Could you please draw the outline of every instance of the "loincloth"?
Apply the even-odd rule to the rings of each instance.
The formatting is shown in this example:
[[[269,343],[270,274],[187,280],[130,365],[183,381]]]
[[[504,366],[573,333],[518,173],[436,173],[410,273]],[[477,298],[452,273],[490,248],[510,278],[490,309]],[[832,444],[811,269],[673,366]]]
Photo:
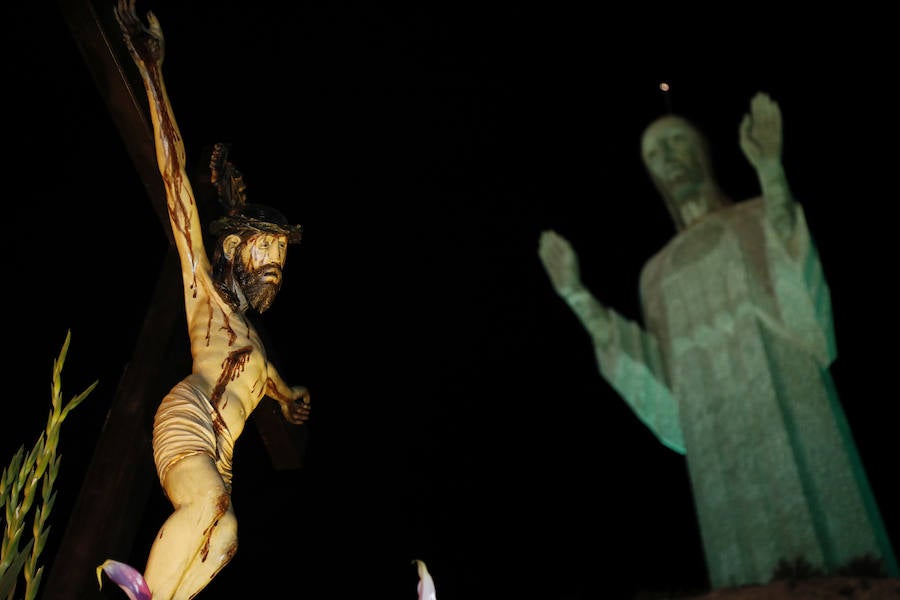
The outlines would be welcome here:
[[[164,484],[166,476],[174,464],[189,456],[200,455],[208,455],[214,462],[217,470],[223,478],[227,490],[231,491],[232,473],[232,464],[234,441],[227,428],[223,426],[218,433],[214,427],[214,422],[217,418],[215,410],[206,396],[192,384],[182,381],[174,386],[162,401],[155,415],[153,431],[153,454],[160,482]]]

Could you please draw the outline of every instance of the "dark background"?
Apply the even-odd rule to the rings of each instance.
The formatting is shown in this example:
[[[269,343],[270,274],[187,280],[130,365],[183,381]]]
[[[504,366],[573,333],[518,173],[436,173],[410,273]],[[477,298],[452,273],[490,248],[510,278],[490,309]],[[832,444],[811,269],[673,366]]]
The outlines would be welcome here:
[[[556,4],[429,4],[206,2],[138,2],[140,14],[152,9],[161,20],[167,47],[164,73],[191,162],[214,141],[229,142],[252,201],[272,204],[305,227],[305,241],[290,250],[284,289],[263,319],[284,378],[310,387],[314,405],[302,470],[274,470],[254,426],[236,444],[234,501],[242,533],[239,553],[201,597],[415,598],[414,557],[427,561],[442,600],[490,598],[632,598],[636,593],[702,590],[707,581],[683,457],[661,446],[598,375],[588,337],[551,288],[536,255],[538,233],[550,227],[569,237],[581,255],[583,276],[597,297],[636,320],[639,267],[674,233],[668,215],[639,162],[639,135],[648,121],[671,109],[692,119],[710,136],[721,184],[737,200],[757,194],[757,183],[737,144],[738,124],[756,90],[767,91],[780,103],[784,117],[784,162],[796,196],[803,204],[831,286],[839,353],[832,372],[894,546],[900,538],[900,490],[896,489],[895,249],[896,97],[889,92],[885,15],[821,12],[793,21],[763,5],[712,13],[653,9],[651,5],[619,14]],[[99,378],[99,386],[62,426],[60,487],[44,565],[52,561],[123,369],[131,355],[166,252],[166,238],[117,129],[56,4],[20,3],[8,18],[5,60],[6,232],[13,235],[5,276],[7,384],[0,421],[0,457],[32,445],[47,421],[51,367],[70,328],[73,338],[62,375],[67,400]],[[139,569],[169,506],[155,485],[131,560]],[[662,80],[674,86],[667,97],[657,89]]]

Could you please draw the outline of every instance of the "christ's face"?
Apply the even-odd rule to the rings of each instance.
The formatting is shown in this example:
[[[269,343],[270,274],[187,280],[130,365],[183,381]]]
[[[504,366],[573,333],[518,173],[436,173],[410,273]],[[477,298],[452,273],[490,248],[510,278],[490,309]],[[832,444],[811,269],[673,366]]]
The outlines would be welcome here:
[[[260,313],[268,309],[281,286],[288,242],[286,236],[280,234],[260,233],[251,237],[242,246],[235,262],[234,269],[236,279],[251,306]]]
[[[705,180],[706,176],[701,159],[702,148],[695,130],[679,119],[672,118],[660,120],[646,131],[642,140],[642,157],[651,176],[675,199],[683,198],[694,193]]]

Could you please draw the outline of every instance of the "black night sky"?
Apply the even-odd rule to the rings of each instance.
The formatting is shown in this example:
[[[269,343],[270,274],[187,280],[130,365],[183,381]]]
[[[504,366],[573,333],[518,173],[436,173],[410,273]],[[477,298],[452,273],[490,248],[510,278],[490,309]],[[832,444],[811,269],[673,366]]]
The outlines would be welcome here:
[[[816,14],[817,22],[785,22],[783,11],[756,6],[747,14],[634,11],[602,14],[592,3],[390,3],[138,2],[139,12],[155,11],[166,35],[164,74],[191,161],[215,141],[229,142],[252,201],[272,204],[305,227],[305,241],[290,250],[283,291],[263,319],[286,380],[309,386],[314,402],[303,469],[276,472],[253,425],[236,442],[234,500],[242,537],[238,554],[200,598],[415,598],[415,557],[427,561],[441,600],[633,598],[638,592],[703,590],[705,573],[684,459],[658,443],[596,372],[590,340],[550,286],[536,255],[539,231],[552,227],[572,240],[581,256],[584,279],[599,298],[636,320],[638,270],[673,232],[667,212],[639,162],[638,141],[644,125],[670,108],[694,120],[710,136],[721,184],[737,200],[757,194],[756,180],[738,147],[738,125],[755,90],[767,91],[783,108],[786,171],[816,240],[831,288],[839,353],[832,372],[894,546],[900,543],[900,491],[895,484],[898,452],[895,291],[896,108],[886,86],[888,40],[880,34],[884,15]],[[73,339],[62,375],[66,399],[99,378],[100,385],[63,425],[58,496],[45,564],[49,567],[123,370],[130,359],[168,244],[118,130],[56,3],[20,2],[7,22],[4,89],[7,231],[15,236],[5,278],[8,382],[0,425],[0,458],[32,444],[46,423],[52,362],[70,328]],[[132,557],[118,557],[142,567],[151,538],[169,509],[157,485]],[[674,86],[668,99],[657,90],[662,80]],[[125,594],[103,584],[109,599]]]

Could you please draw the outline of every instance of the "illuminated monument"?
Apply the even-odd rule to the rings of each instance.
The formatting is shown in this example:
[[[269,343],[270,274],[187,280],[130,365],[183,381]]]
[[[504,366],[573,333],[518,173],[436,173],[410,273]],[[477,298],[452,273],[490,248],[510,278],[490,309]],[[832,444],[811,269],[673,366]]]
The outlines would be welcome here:
[[[795,565],[799,560],[827,574],[871,560],[880,561],[886,574],[896,576],[899,570],[828,369],[836,356],[829,290],[801,206],[793,200],[782,165],[781,111],[778,105],[763,93],[757,94],[740,126],[740,146],[757,173],[762,196],[734,203],[723,193],[711,171],[706,141],[692,123],[671,114],[654,121],[643,133],[641,150],[644,163],[674,220],[678,234],[644,265],[640,280],[643,327],[603,305],[581,284],[577,256],[567,240],[551,230],[540,235],[539,255],[553,285],[590,334],[600,372],[665,446],[686,455],[710,581],[713,588],[769,582],[782,560]]]

